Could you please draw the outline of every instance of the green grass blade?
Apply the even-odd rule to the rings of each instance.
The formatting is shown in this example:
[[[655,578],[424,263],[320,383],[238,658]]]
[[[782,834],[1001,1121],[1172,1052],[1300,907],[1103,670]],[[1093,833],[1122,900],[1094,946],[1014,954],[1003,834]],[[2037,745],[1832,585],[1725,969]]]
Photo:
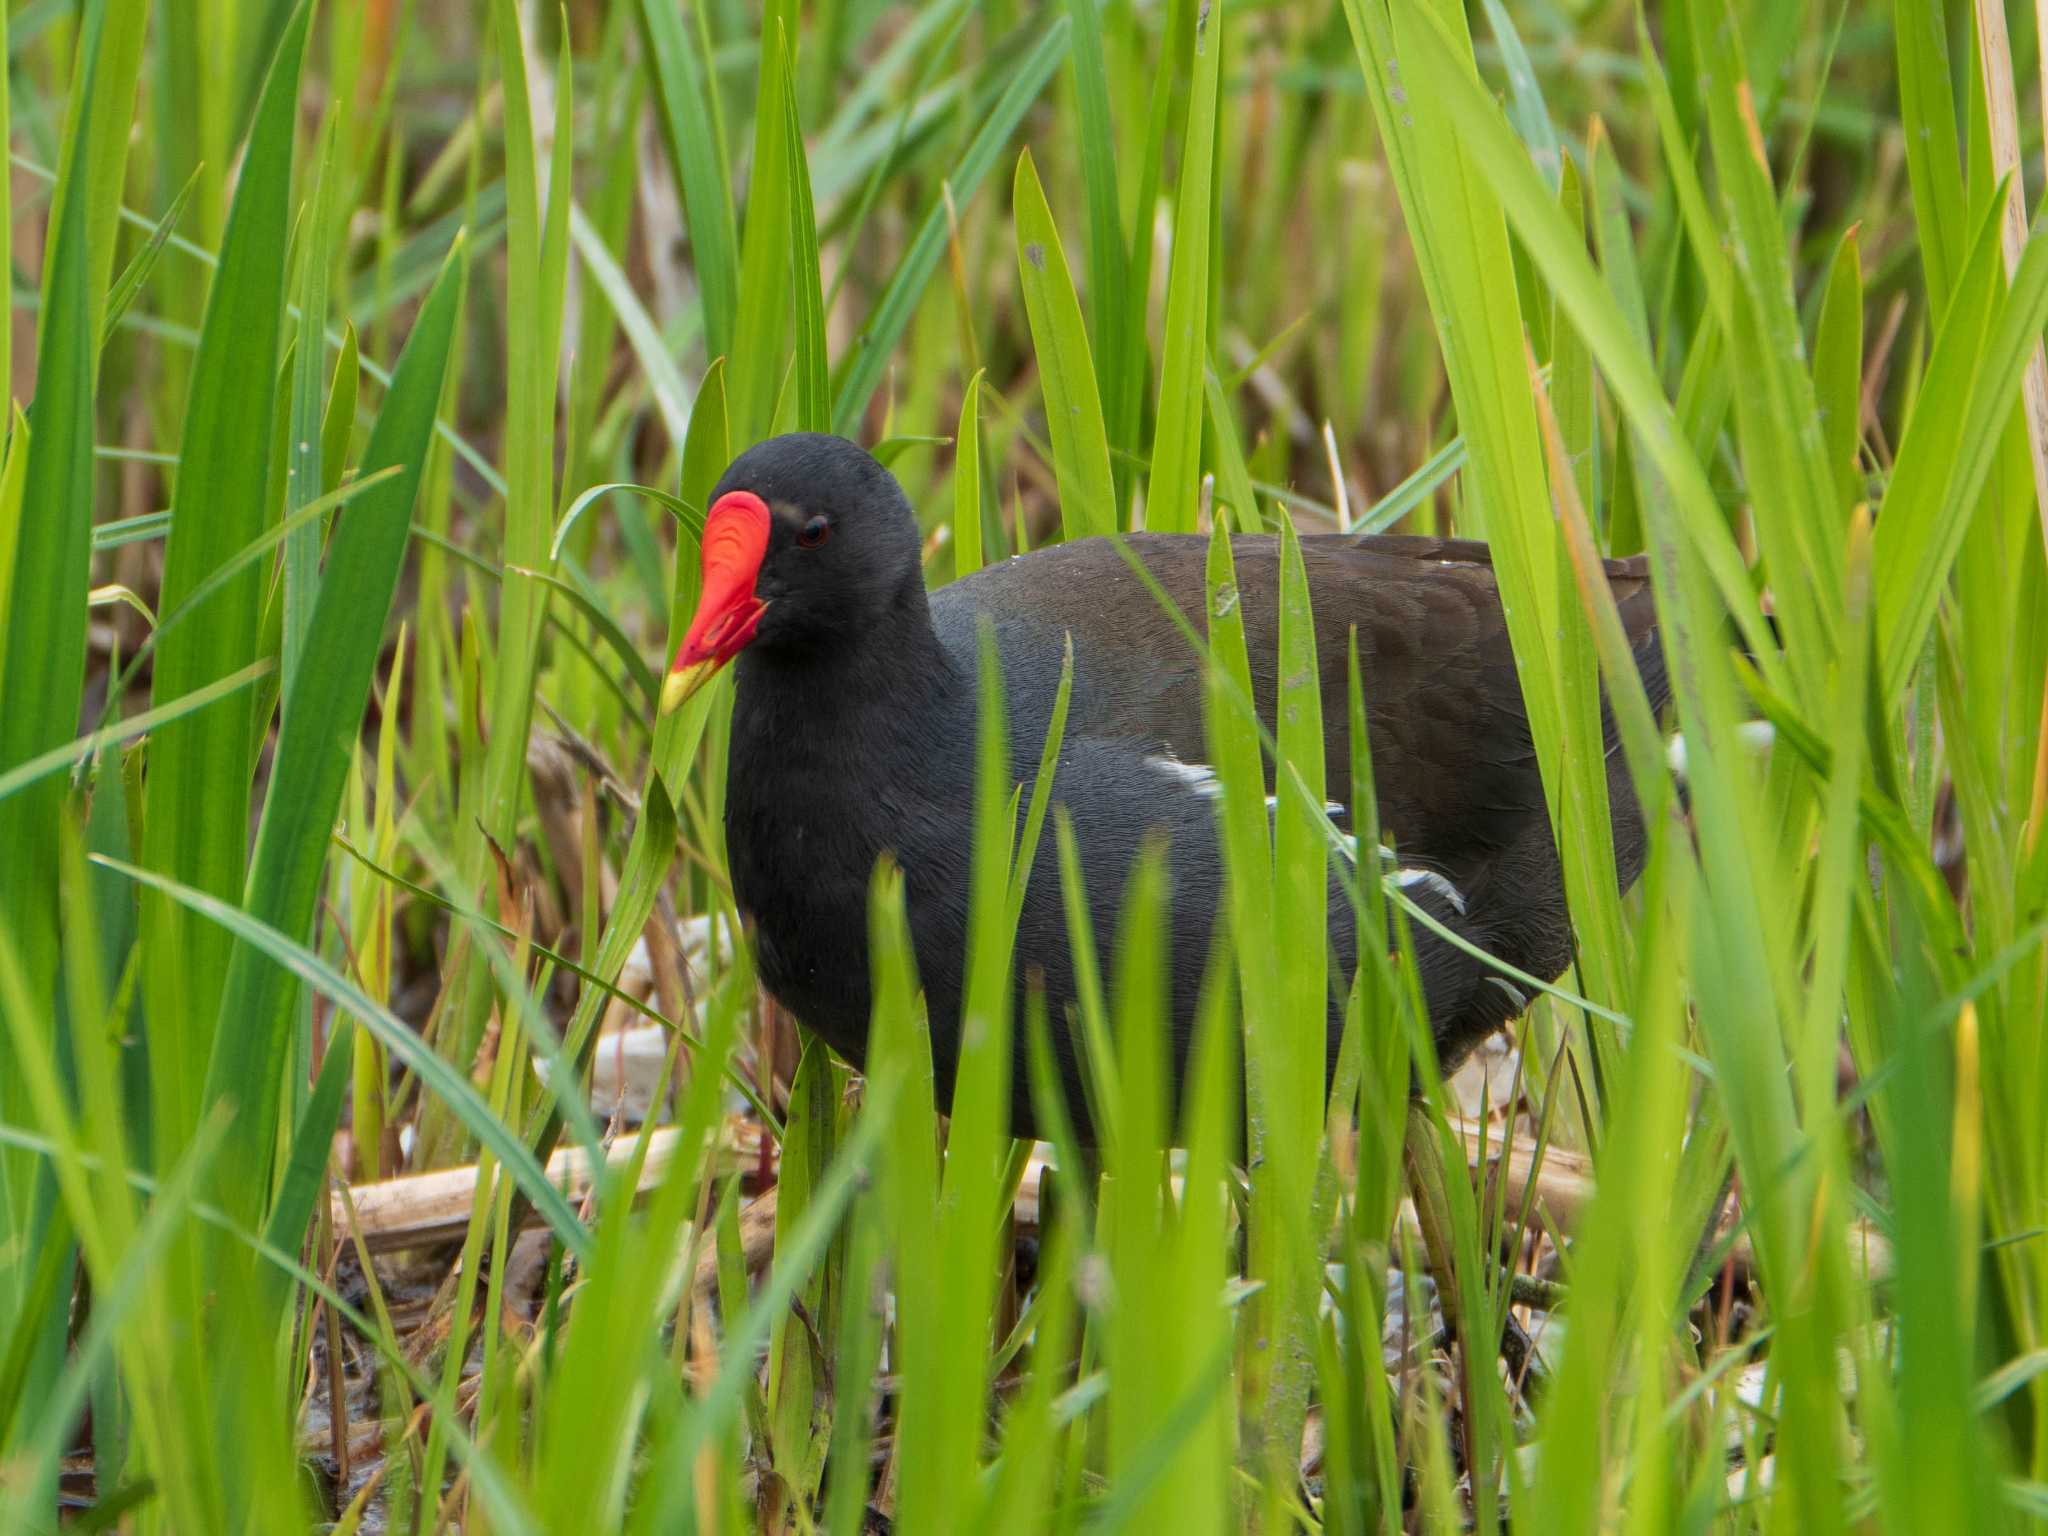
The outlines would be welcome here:
[[[1814,382],[1829,462],[1836,473],[1839,493],[1846,506],[1862,498],[1862,478],[1858,467],[1862,384],[1864,291],[1856,230],[1852,228],[1839,243],[1822,302],[1814,350]]]
[[[1275,943],[1278,888],[1257,720],[1236,704],[1252,698],[1250,663],[1227,518],[1217,517],[1210,539],[1206,578],[1209,661],[1206,669],[1205,718],[1210,762],[1221,786],[1220,829],[1224,857],[1226,906],[1241,995],[1246,1079],[1246,1145],[1252,1164],[1262,1170],[1250,1230],[1250,1277],[1265,1287],[1253,1300],[1255,1328],[1276,1347],[1247,1355],[1240,1390],[1247,1407],[1245,1459],[1265,1476],[1287,1456],[1285,1424],[1294,1417],[1292,1360],[1279,1358],[1291,1339],[1299,1206],[1290,1217],[1279,1173],[1290,1166],[1283,1142],[1291,1136],[1285,1066],[1290,1063],[1288,989]],[[1319,1108],[1309,1116],[1314,1126],[1322,1123]]]
[[[1564,171],[1558,135],[1528,53],[1508,11],[1502,0],[1484,0],[1484,10],[1508,78],[1511,116],[1538,169],[1554,190],[1561,188]]]
[[[1410,92],[1443,91],[1438,108],[1455,122],[1473,165],[1485,177],[1537,267],[1586,341],[1621,409],[1641,437],[1653,463],[1672,490],[1680,530],[1696,548],[1723,601],[1750,648],[1774,678],[1780,671],[1775,648],[1756,608],[1749,578],[1703,469],[1685,443],[1674,412],[1616,306],[1505,121],[1456,54],[1440,26],[1425,20],[1412,27],[1402,69]],[[1357,12],[1362,27],[1364,0],[1347,0],[1347,17]]]
[[[1267,1519],[1277,1521],[1309,1401],[1313,1367],[1312,1349],[1323,1264],[1322,1240],[1309,1221],[1326,1109],[1326,1021],[1330,976],[1327,911],[1329,847],[1323,836],[1324,724],[1308,580],[1292,522],[1282,521],[1280,540],[1279,637],[1276,772],[1307,792],[1282,796],[1273,816],[1272,938],[1276,949],[1292,940],[1297,947],[1276,974],[1275,997],[1244,1040],[1249,1092],[1261,1120],[1252,1194],[1260,1209],[1252,1224],[1253,1277],[1266,1280],[1266,1289],[1249,1301],[1258,1331],[1270,1344],[1260,1365],[1247,1374],[1264,1390],[1261,1428],[1248,1437],[1265,1461]],[[1232,861],[1233,884],[1244,878],[1241,864]]]
[[[1099,7],[1090,0],[1069,0],[1068,12],[1073,24],[1072,58],[1079,120],[1079,146],[1088,207],[1088,295],[1092,310],[1092,349],[1108,411],[1106,430],[1119,449],[1133,450],[1137,424],[1122,419],[1125,374],[1138,365],[1127,344],[1132,332],[1125,307],[1143,302],[1128,290],[1130,264],[1120,209],[1115,132],[1110,111],[1110,93]],[[1121,527],[1124,498],[1119,495],[1116,523]]]
[[[1169,1290],[1164,1149],[1171,1139],[1168,1076],[1166,910],[1168,895],[1163,850],[1156,841],[1143,847],[1129,875],[1114,945],[1115,1057],[1119,1089],[1115,1159],[1106,1169],[1103,1198],[1110,1277],[1118,1296],[1162,1298]],[[1112,1380],[1124,1389],[1110,1393],[1107,1414],[1108,1467],[1113,1484],[1133,1481],[1172,1410],[1179,1343],[1166,1306],[1115,1307],[1106,1321],[1104,1353]],[[1168,1512],[1172,1490],[1151,1487],[1135,1526],[1158,1529]]]
[[[336,115],[330,115],[310,212],[310,234],[300,255],[301,277],[297,295],[298,327],[292,361],[284,508],[287,517],[324,494],[325,446],[322,430],[325,372],[325,326],[335,230],[339,215],[340,171],[335,162]],[[305,655],[311,617],[320,583],[321,527],[309,522],[286,540],[283,552],[282,687],[289,708],[292,682]]]
[[[250,447],[270,443],[277,418],[275,379],[284,310],[292,153],[307,16],[302,9],[284,35],[258,107],[208,298],[181,441],[159,608],[173,610],[272,521],[266,459]],[[176,721],[151,738],[140,861],[155,872],[224,900],[238,900],[243,890],[257,724],[254,715]],[[166,1148],[180,1146],[197,1123],[212,1031],[232,949],[229,935],[171,903],[144,900],[145,992],[158,1109],[157,1128]],[[208,624],[179,627],[156,645],[152,698],[172,700],[247,666],[257,655],[263,598],[262,574],[252,567],[241,570],[209,599]],[[262,1097],[273,1099],[278,1085],[266,1082]]]
[[[1257,491],[1241,449],[1228,399],[1214,371],[1205,375],[1204,389],[1208,428],[1215,462],[1213,492],[1216,505],[1229,510],[1232,526],[1247,532],[1257,532],[1264,526],[1257,501]]]
[[[511,1130],[498,1121],[467,1078],[427,1048],[416,1031],[303,946],[227,902],[148,870],[95,854],[93,862],[161,894],[251,946],[362,1022],[387,1050],[413,1072],[424,1088],[450,1107],[479,1142],[495,1155],[564,1244],[579,1255],[590,1252],[589,1234],[561,1192],[550,1183],[542,1167]]]
[[[869,924],[873,1004],[867,1068],[869,1082],[889,1089],[898,1114],[887,1126],[879,1182],[880,1202],[894,1252],[893,1274],[898,1315],[939,1319],[943,1278],[929,1258],[938,1251],[939,1168],[934,1135],[936,1100],[929,1031],[918,987],[901,871],[887,857],[879,861],[870,887]],[[935,1326],[898,1332],[902,1393],[898,1409],[898,1434],[912,1446],[930,1442],[937,1427],[929,1423],[943,1362],[939,1353],[946,1343]],[[950,1469],[934,1458],[906,1459],[898,1506],[933,1507],[945,1496],[942,1481]],[[871,1103],[860,1117],[865,1126],[877,1120]]]
[[[751,163],[759,169],[750,181],[740,259],[737,320],[729,366],[728,386],[734,443],[741,450],[774,432],[777,393],[785,376],[791,291],[791,177],[786,173],[788,120],[783,104],[783,83],[789,73],[789,53],[776,43],[779,36],[796,34],[797,9],[791,0],[773,0],[764,13],[755,96],[756,109]]]
[[[265,1228],[265,1240],[275,1247],[286,1248],[300,1242],[313,1213],[315,1202],[326,1185],[333,1145],[354,1063],[355,1032],[338,1031],[328,1044],[302,1117],[298,1121],[283,1165],[277,1194]]]
[[[946,199],[935,199],[853,346],[840,361],[833,412],[833,431],[852,436],[945,249],[948,217]],[[954,209],[964,209],[1005,144],[1063,59],[1070,39],[1070,24],[1064,16],[1055,20],[1011,73],[1005,89],[946,179]]]
[[[339,485],[346,469],[348,452],[352,443],[361,383],[361,361],[358,338],[353,324],[345,326],[329,388],[326,408],[320,423],[322,485]]]
[[[2037,220],[2008,293],[1996,297],[1999,274],[1995,226],[1986,226],[1958,283],[1957,300],[1930,359],[1923,397],[1900,447],[1875,546],[1876,617],[1883,650],[1884,697],[1898,700],[1922,652],[1939,602],[2018,395],[2025,366],[2048,315],[2048,227]],[[1985,316],[1981,344],[1960,316],[1973,299]]]
[[[546,569],[549,537],[554,519],[554,438],[559,329],[547,330],[545,318],[561,310],[566,253],[551,265],[552,230],[543,226],[527,61],[516,6],[509,0],[494,0],[492,9],[505,107],[508,309],[515,318],[507,328],[504,562],[531,570]],[[525,750],[547,594],[533,578],[514,575],[504,581],[498,623],[497,661],[491,687],[491,726],[477,815],[481,831],[505,848],[512,844],[525,783]],[[572,139],[568,73],[557,75],[556,165],[566,172],[566,147]],[[548,204],[547,222],[566,231],[570,188],[566,174],[559,174]],[[470,835],[466,872],[480,883],[488,860],[481,836]]]
[[[1448,110],[1417,111],[1395,102],[1381,85],[1385,58],[1398,46],[1404,79],[1420,100],[1448,105],[1447,90],[1479,90],[1469,42],[1455,39],[1434,11],[1396,5],[1389,28],[1375,5],[1357,8],[1356,38],[1375,55],[1368,67],[1375,110],[1394,156],[1404,210],[1424,250],[1423,271],[1452,389],[1472,457],[1472,485],[1492,554],[1573,918],[1587,935],[1587,991],[1604,1003],[1617,996],[1622,953],[1596,674],[1582,613],[1564,603],[1565,581],[1548,500],[1517,285],[1498,280],[1513,260],[1488,156],[1495,146],[1468,133],[1463,117]],[[1579,209],[1566,213],[1518,146],[1506,150],[1518,187],[1533,191],[1546,219],[1562,227],[1562,244],[1591,280]],[[1560,350],[1552,384],[1591,390],[1587,365],[1570,342]],[[1572,417],[1589,429],[1590,405],[1576,401]],[[1544,276],[1556,281],[1532,242],[1530,253]],[[1489,107],[1492,125],[1506,132],[1497,109]],[[1624,341],[1638,369],[1642,354]]]
[[[738,240],[724,148],[715,127],[715,107],[707,94],[713,87],[685,29],[682,8],[666,0],[640,0],[637,11],[661,131],[691,233],[693,264],[701,295],[704,337],[712,360],[731,356],[740,294]]]
[[[1083,1090],[1098,1144],[1113,1153],[1119,1141],[1118,1118],[1122,1095],[1106,997],[1099,966],[1097,940],[1090,918],[1084,870],[1070,811],[1062,804],[1055,812],[1055,844],[1059,864],[1065,925],[1074,962],[1077,1018],[1060,1023],[1071,1026],[1074,1053],[1084,1064]]]
[[[953,533],[956,578],[973,574],[984,565],[980,457],[980,391],[984,372],[978,368],[964,389],[955,443]]]
[[[1163,532],[1182,532],[1194,529],[1199,492],[1205,374],[1208,366],[1211,265],[1210,233],[1220,74],[1224,40],[1222,0],[1213,0],[1199,9],[1194,32],[1194,75],[1176,201],[1157,414],[1146,502],[1146,527]]]
[[[599,939],[592,969],[609,984],[615,984],[652,913],[674,857],[676,825],[674,808],[659,775],[650,775],[607,925]],[[543,1162],[551,1155],[562,1128],[561,1096],[577,1092],[597,1040],[596,1028],[608,997],[599,987],[585,987],[562,1037],[562,1055],[575,1069],[556,1078],[558,1089],[529,1139],[535,1158]]]
[[[1734,87],[1707,93],[1717,179],[1730,215],[1726,230],[1717,232],[1716,249],[1727,248],[1735,293],[1730,359],[1746,383],[1733,393],[1738,429],[1753,480],[1754,524],[1771,582],[1775,614],[1785,635],[1785,648],[1806,703],[1817,703],[1842,619],[1841,585],[1843,509],[1838,506],[1788,269],[1783,220],[1769,170],[1760,150],[1740,33],[1717,5],[1693,9],[1696,45],[1708,67]]]
[[[1000,1171],[1008,1146],[1011,985],[1011,858],[1015,816],[1003,686],[992,629],[981,632],[976,758],[975,838],[971,865],[965,981],[948,1143],[934,1237],[939,1273],[947,1277],[932,1298],[938,1308],[928,1322],[933,1343],[918,1353],[902,1411],[902,1441],[919,1474],[904,1490],[903,1517],[908,1528],[957,1529],[974,1505],[990,1358],[991,1315],[997,1266],[990,1248],[999,1228]]]
[[[86,159],[59,185],[51,230],[62,224],[66,203],[75,196],[84,198],[85,220],[83,261],[88,313],[86,336],[99,334],[116,251],[122,187],[126,179],[137,86],[148,20],[148,0],[103,0],[85,7],[73,68],[72,91],[65,108],[64,143],[82,143]],[[54,269],[46,262],[43,275],[45,307],[54,291]]]
[[[338,524],[309,623],[309,633],[320,636],[320,666],[287,683],[284,714],[244,900],[252,918],[301,942],[310,936],[331,830],[344,786],[348,758],[334,744],[353,737],[360,727],[408,541],[410,510],[416,498],[446,368],[462,279],[463,251],[457,246],[415,326],[369,440],[362,467],[367,474],[394,467],[398,473],[374,486]],[[206,1099],[229,1098],[239,1109],[228,1136],[237,1179],[216,1194],[217,1203],[247,1221],[261,1210],[267,1190],[252,1171],[266,1166],[277,1124],[276,1085],[283,1061],[284,1025],[297,992],[291,976],[252,945],[243,944],[230,963],[212,1043]]]
[[[574,583],[546,572],[509,565],[506,570],[536,581],[553,594],[560,597],[574,609],[621,662],[636,693],[642,716],[636,716],[635,724],[644,728],[644,715],[653,713],[658,704],[659,686],[652,670],[616,620],[603,608],[592,594]]]
[[[691,531],[701,533],[704,510],[660,489],[628,482],[608,482],[587,488],[570,503],[557,526],[551,546],[551,555],[558,559],[570,533],[584,512],[604,497],[616,492],[628,492],[655,502]]]
[[[1007,908],[1007,928],[1013,943],[1036,857],[1062,746],[1073,685],[1073,652],[1070,634],[1063,648],[1061,672],[1034,783],[1009,880]]]
[[[101,1275],[92,1316],[82,1331],[74,1354],[23,1458],[29,1471],[15,1485],[21,1502],[7,1522],[11,1528],[24,1531],[42,1529],[41,1520],[29,1510],[46,1475],[53,1475],[66,1442],[74,1432],[91,1384],[113,1354],[116,1342],[154,1277],[192,1202],[194,1188],[218,1155],[218,1126],[202,1125],[152,1202],[142,1224],[111,1274]],[[12,1497],[0,1504],[0,1513],[16,1500]]]
[[[1904,145],[1928,300],[1935,316],[1945,312],[1965,264],[1969,231],[1963,182],[1963,160],[1958,136],[1948,15],[1940,0],[1897,0],[1893,25]]]
[[[0,606],[0,618],[11,609],[14,556],[22,524],[24,479],[28,458],[29,435],[27,418],[18,405],[8,411],[8,428],[4,448],[0,448]],[[101,541],[101,528],[92,529],[92,549],[111,546]],[[4,668],[6,646],[4,632],[0,632],[0,668]]]
[[[0,802],[50,776],[92,759],[105,747],[144,736],[162,725],[202,710],[222,698],[245,689],[274,671],[275,661],[264,657],[239,671],[180,698],[131,716],[53,748],[0,774]]]
[[[875,1093],[871,1084],[870,1113],[863,1114],[828,1173],[816,1187],[810,1207],[787,1243],[778,1245],[773,1271],[742,1316],[728,1328],[721,1370],[709,1390],[699,1401],[683,1448],[687,1457],[700,1441],[721,1436],[755,1370],[755,1360],[773,1321],[789,1310],[791,1298],[817,1265],[857,1188],[867,1175],[867,1167],[894,1106],[889,1092]]]
[[[622,329],[653,394],[656,406],[673,441],[679,444],[685,440],[691,415],[691,392],[677,368],[667,342],[589,218],[579,205],[570,212],[570,232],[580,261],[604,295]]]
[[[1066,1366],[1075,1337],[1073,1278],[1076,1242],[1071,1221],[1057,1220],[1049,1229],[1045,1241],[1040,1294],[1042,1302],[1031,1345],[1030,1378],[1023,1394],[1004,1417],[1001,1460],[990,1496],[987,1531],[993,1536],[1022,1536],[1043,1528],[1054,1487],[1056,1440],[1053,1412],[1053,1396],[1066,1379]],[[834,1536],[855,1531],[849,1515],[833,1528]],[[1035,1027],[1043,1029],[1042,1007]],[[835,1510],[847,1507],[848,1501],[835,1504]]]
[[[1625,1361],[1633,1347],[1636,1366],[1656,1382],[1665,1379],[1674,1353],[1667,1326],[1678,1282],[1663,1222],[1669,1210],[1686,1082],[1678,1054],[1682,1003],[1680,988],[1684,871],[1667,883],[1662,874],[1677,864],[1667,846],[1644,879],[1651,932],[1640,954],[1633,1011],[1639,1025],[1624,1062],[1625,1083],[1615,1094],[1599,1174],[1599,1195],[1578,1226],[1572,1289],[1572,1312],[1586,1327],[1585,1344],[1568,1352],[1543,1404],[1542,1463],[1527,1510],[1538,1529],[1565,1533],[1597,1525],[1602,1479],[1602,1434],[1591,1432],[1613,1415],[1615,1435],[1626,1433],[1628,1404],[1608,1388],[1619,1356]],[[1635,1501],[1643,1501],[1630,1530],[1669,1529],[1678,1492],[1671,1447],[1662,1442],[1665,1388],[1638,1389]],[[1631,1310],[1639,1320],[1633,1331],[1627,1326]]]
[[[770,1335],[766,1378],[771,1451],[777,1475],[794,1505],[809,1508],[824,1466],[816,1443],[829,1424],[826,1387],[838,1317],[836,1276],[827,1264],[811,1274],[799,1287],[799,1298],[811,1323],[808,1329],[792,1309],[776,1319]],[[790,1240],[808,1207],[814,1183],[826,1172],[836,1140],[840,1069],[834,1067],[828,1046],[815,1037],[806,1037],[792,1081],[779,1169],[776,1227],[778,1246]]]
[[[89,134],[77,131],[67,143],[61,188],[80,189],[58,201],[47,235],[44,296],[36,340],[36,429],[31,437],[19,411],[13,412],[6,473],[8,495],[0,504],[9,583],[0,596],[0,771],[16,770],[69,742],[77,729],[84,676],[93,494],[93,422],[98,350],[91,342],[86,203],[82,191],[90,162]],[[48,784],[35,793],[0,803],[0,832],[11,855],[0,863],[0,908],[9,912],[37,1005],[47,1013],[57,973],[56,823],[64,794],[60,785]],[[1,1242],[29,1242],[34,1167],[12,1158],[0,1166]],[[87,110],[96,79],[89,27],[81,40],[78,110]],[[12,1121],[25,1117],[15,1070],[0,1071],[0,1112]]]
[[[819,240],[812,194],[812,182],[796,100],[794,37],[784,30],[776,44],[783,50],[781,103],[787,184],[785,192],[793,234],[789,256],[794,297],[799,429],[821,433],[830,429],[829,373],[819,258]]]
[[[198,173],[195,169],[143,243],[117,277],[107,299],[105,316],[101,329],[101,346],[105,346],[113,337],[129,307],[146,284],[187,206],[198,181]]]
[[[13,270],[13,195],[10,176],[8,184],[0,187],[0,229],[6,232],[0,239],[0,257],[4,257],[5,269],[11,274]],[[13,119],[10,80],[0,72],[0,144],[12,145],[13,140]],[[12,304],[10,299],[7,313],[0,316],[0,357],[13,358],[13,337]],[[8,18],[0,14],[0,59],[12,59]],[[5,571],[0,569],[0,593],[6,592]],[[6,390],[8,406],[12,406],[12,384]]]
[[[1065,536],[1071,540],[1116,530],[1117,504],[1101,401],[1086,330],[1054,220],[1027,148],[1019,157],[1013,187],[1019,277],[1038,364]]]
[[[1597,389],[1591,357],[1577,333],[1553,309],[1550,328],[1550,394],[1557,407],[1559,426],[1573,483],[1582,506],[1605,507],[1605,486],[1600,483],[1602,450]],[[1585,204],[1583,183],[1576,160],[1566,157],[1561,166],[1559,202],[1569,225],[1584,239]]]

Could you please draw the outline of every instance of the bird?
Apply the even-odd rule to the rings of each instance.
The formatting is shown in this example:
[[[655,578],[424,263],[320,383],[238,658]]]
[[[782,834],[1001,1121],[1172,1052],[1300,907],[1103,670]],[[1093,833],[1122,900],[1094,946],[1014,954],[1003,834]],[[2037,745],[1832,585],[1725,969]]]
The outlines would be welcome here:
[[[927,591],[919,523],[895,476],[855,443],[829,434],[793,433],[759,442],[734,460],[712,492],[702,529],[702,595],[664,683],[662,709],[674,709],[727,664],[736,674],[724,816],[732,890],[768,992],[851,1065],[863,1067],[871,1012],[867,907],[876,862],[887,855],[902,869],[909,930],[929,1018],[938,1104],[948,1104],[959,1053],[973,828],[980,635],[991,634],[1002,673],[1012,783],[1034,781],[1069,645],[1072,695],[1049,793],[1071,819],[1100,963],[1106,961],[1127,877],[1149,838],[1167,865],[1171,1085],[1181,1084],[1224,882],[1215,778],[1205,764],[1202,662],[1109,537],[1048,545]],[[1549,982],[1571,963],[1571,928],[1536,755],[1494,572],[1484,543],[1414,536],[1309,534],[1299,540],[1312,606],[1326,739],[1325,784],[1349,792],[1348,650],[1355,629],[1380,827],[1398,857],[1399,883],[1433,921],[1521,971]],[[1528,1006],[1527,992],[1426,925],[1413,929],[1422,992],[1443,1071]],[[1077,1001],[1055,840],[1043,837],[1033,860],[1014,944],[1015,985],[1042,985],[1054,1021]],[[1278,696],[1279,539],[1242,533],[1231,540],[1256,708],[1270,729]],[[1653,709],[1669,696],[1646,567],[1638,557],[1606,566],[1624,628]],[[1184,615],[1204,612],[1207,538],[1133,531],[1123,542]],[[1641,871],[1647,838],[1602,700],[1617,876],[1624,891]],[[1333,986],[1321,1043],[1333,1064],[1359,938],[1333,868],[1328,930]],[[1085,1068],[1066,1030],[1051,1030],[1066,1109],[1086,1139]],[[1039,1134],[1022,1035],[1014,1031],[1009,1128],[1019,1137]]]

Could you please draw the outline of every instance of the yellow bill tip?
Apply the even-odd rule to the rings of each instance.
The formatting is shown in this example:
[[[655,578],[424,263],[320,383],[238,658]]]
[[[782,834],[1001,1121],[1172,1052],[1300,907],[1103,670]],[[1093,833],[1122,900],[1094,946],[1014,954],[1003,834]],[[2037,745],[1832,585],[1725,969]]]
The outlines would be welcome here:
[[[664,681],[659,705],[660,713],[664,716],[679,708],[705,684],[718,671],[718,662],[703,661],[671,671]]]

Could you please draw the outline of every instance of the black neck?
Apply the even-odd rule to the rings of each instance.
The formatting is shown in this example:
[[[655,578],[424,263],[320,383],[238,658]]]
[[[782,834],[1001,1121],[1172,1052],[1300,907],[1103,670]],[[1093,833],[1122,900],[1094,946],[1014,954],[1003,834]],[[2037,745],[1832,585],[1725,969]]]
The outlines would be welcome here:
[[[765,734],[795,734],[817,742],[828,739],[841,722],[856,722],[871,731],[878,720],[897,719],[919,736],[950,730],[961,710],[971,719],[974,695],[973,679],[961,676],[936,634],[920,571],[914,573],[857,635],[808,640],[798,645],[749,648],[738,660],[739,709]],[[886,710],[875,709],[884,700],[890,701]]]

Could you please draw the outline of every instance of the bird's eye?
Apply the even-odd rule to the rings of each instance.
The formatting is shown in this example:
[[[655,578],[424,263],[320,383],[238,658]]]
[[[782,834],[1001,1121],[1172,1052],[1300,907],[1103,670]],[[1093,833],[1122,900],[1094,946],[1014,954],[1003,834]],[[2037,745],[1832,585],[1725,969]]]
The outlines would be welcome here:
[[[800,548],[813,549],[825,543],[831,532],[831,525],[828,519],[822,516],[815,516],[808,520],[798,532],[797,541]]]

